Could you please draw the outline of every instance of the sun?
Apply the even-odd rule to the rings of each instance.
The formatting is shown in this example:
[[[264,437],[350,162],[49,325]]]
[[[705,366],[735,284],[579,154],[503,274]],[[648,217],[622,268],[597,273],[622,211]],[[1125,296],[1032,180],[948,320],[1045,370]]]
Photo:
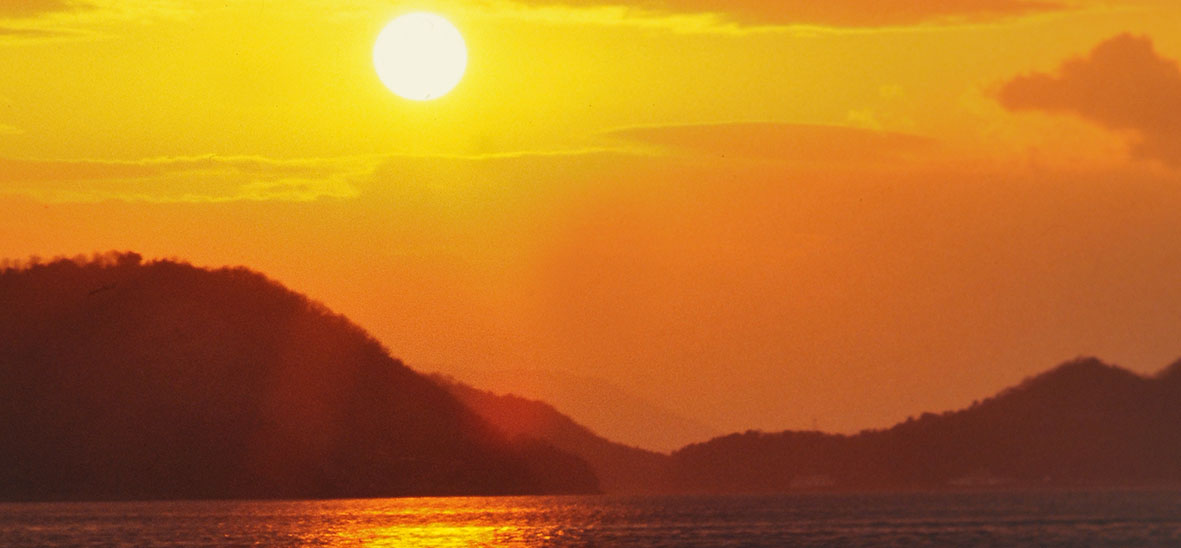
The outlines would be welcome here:
[[[385,86],[397,95],[410,100],[425,101],[440,98],[458,85],[464,74],[467,64],[467,50],[465,42],[458,29],[443,17],[432,13],[416,12],[398,17],[385,26],[378,37],[373,50],[373,60],[378,76]]]

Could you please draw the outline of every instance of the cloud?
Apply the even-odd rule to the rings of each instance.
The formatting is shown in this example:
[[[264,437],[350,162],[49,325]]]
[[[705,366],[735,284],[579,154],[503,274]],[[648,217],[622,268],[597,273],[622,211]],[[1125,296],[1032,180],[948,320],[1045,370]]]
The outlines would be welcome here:
[[[754,122],[625,128],[609,132],[607,136],[653,145],[670,151],[717,158],[758,159],[807,164],[836,162],[845,165],[899,159],[928,148],[933,143],[926,138],[895,133],[846,127]]]
[[[152,177],[176,172],[230,170],[265,176],[317,173],[323,172],[323,167],[311,161],[281,161],[255,157],[230,157],[202,156],[151,159],[137,161],[45,160],[0,159],[0,166],[5,167],[0,173],[0,182],[14,182],[79,181],[101,179],[128,179]]]
[[[64,18],[52,17],[58,14],[68,14],[73,15],[80,12],[99,13],[97,6],[89,1],[77,0],[0,0],[0,20],[13,25],[0,26],[0,40],[7,42],[17,42],[73,35],[77,35],[77,29],[61,28],[62,20],[77,23],[77,18],[68,17]]]
[[[87,3],[68,0],[5,0],[0,6],[0,18],[25,18],[36,17],[44,14],[90,8],[91,6]]]
[[[594,166],[597,170],[617,163],[622,157],[642,158],[634,152],[605,148],[584,148],[564,150],[541,150],[479,155],[421,155],[407,154],[305,159],[280,159],[252,156],[204,156],[152,158],[140,160],[55,160],[0,158],[0,196],[20,196],[48,203],[90,203],[112,200],[139,202],[313,201],[322,198],[350,198],[367,195],[413,192],[430,188],[445,194],[480,178],[480,186],[509,185],[532,179],[539,165],[556,174],[564,168]]]
[[[1067,9],[1071,6],[1052,0],[830,0],[632,0],[519,0],[523,3],[580,7],[623,6],[639,10],[670,14],[715,14],[726,20],[744,25],[769,26],[794,25],[863,28],[917,25],[927,23],[950,23],[984,21]]]
[[[205,202],[243,200],[307,201],[323,197],[348,197],[357,194],[350,178],[371,168],[354,162],[322,160],[280,160],[257,157],[229,157],[204,156],[148,159],[135,161],[0,159],[0,193],[27,196],[47,202],[92,202],[110,199],[157,202]]]
[[[54,33],[47,31],[35,29],[0,27],[0,37],[7,37],[26,38],[52,36]]]
[[[1019,76],[1004,84],[997,96],[1002,105],[1012,111],[1036,110],[1076,115],[1111,130],[1135,132],[1138,136],[1132,152],[1138,157],[1158,160],[1181,168],[1181,72],[1176,61],[1164,58],[1158,54],[1149,38],[1124,34],[1101,43],[1088,56],[1066,60],[1055,74],[1037,73]]]

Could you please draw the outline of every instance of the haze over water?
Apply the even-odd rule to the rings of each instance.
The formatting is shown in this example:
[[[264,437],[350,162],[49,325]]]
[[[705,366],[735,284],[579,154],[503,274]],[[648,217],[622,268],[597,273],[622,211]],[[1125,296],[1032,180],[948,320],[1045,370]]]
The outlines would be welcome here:
[[[1067,492],[743,496],[432,498],[312,501],[190,501],[86,503],[12,503],[0,505],[0,545],[13,547],[98,546],[256,546],[556,547],[625,546],[662,547],[727,546],[761,547],[812,546],[1060,546],[1160,547],[1181,545],[1181,491]]]

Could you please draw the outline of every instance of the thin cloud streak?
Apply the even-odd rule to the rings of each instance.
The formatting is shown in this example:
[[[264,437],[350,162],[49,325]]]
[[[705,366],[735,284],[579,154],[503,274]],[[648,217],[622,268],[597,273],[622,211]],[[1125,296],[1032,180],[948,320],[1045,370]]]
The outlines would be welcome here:
[[[621,148],[587,147],[567,150],[536,150],[474,155],[443,154],[427,155],[400,154],[326,158],[278,159],[256,156],[201,156],[153,158],[127,161],[109,160],[57,160],[0,158],[0,195],[24,196],[48,203],[90,203],[108,200],[169,203],[206,203],[236,201],[310,201],[323,198],[354,198],[381,185],[414,185],[434,171],[477,165],[506,164],[535,161],[551,163],[582,158],[602,161],[634,153]],[[374,176],[386,172],[403,173],[402,177],[391,180]],[[0,124],[0,135],[6,128]]]
[[[848,127],[762,122],[737,122],[731,123],[629,127],[608,132],[605,136],[656,146],[665,153],[678,154],[689,154],[719,159],[727,158],[772,160],[784,162],[808,163],[845,162],[851,158],[870,163],[881,160],[897,160],[931,148],[933,141],[924,137],[888,132]]]
[[[32,18],[51,13],[90,9],[93,8],[89,3],[67,0],[5,0],[0,6],[0,18]]]
[[[244,200],[308,201],[323,197],[350,197],[358,193],[348,179],[366,171],[367,167],[336,160],[283,160],[245,156],[226,157],[203,156],[194,157],[157,158],[134,161],[0,159],[0,193],[25,196],[50,203],[89,202],[112,200],[159,202],[210,202]]]
[[[710,0],[543,0],[514,0],[519,5],[559,8],[609,10],[620,21],[657,15],[668,16],[713,16],[716,23],[746,26],[801,26],[851,28],[871,28],[941,24],[958,24],[1000,20],[1009,18],[1074,9],[1073,5],[1047,0],[848,0],[817,2],[810,0],[742,0],[732,1]]]

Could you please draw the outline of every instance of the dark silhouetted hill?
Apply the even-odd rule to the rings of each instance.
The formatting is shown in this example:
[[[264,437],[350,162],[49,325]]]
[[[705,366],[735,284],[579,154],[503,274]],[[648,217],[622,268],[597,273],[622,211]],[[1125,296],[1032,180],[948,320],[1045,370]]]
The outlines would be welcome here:
[[[510,395],[498,395],[491,392],[477,389],[446,376],[432,374],[433,379],[486,420],[513,438],[530,438],[542,440],[561,450],[580,457],[590,464],[599,478],[604,491],[608,493],[654,493],[671,491],[667,476],[671,459],[666,455],[628,446],[610,441],[596,434],[545,403]]]
[[[174,261],[143,262],[137,254],[121,254],[82,260],[62,260],[0,271],[0,499],[55,499],[349,497],[416,495],[566,493],[596,491],[596,479],[584,461],[539,441],[510,441],[442,389],[389,356],[379,343],[346,319],[256,273],[243,269],[205,270]]]
[[[1150,486],[1181,484],[1181,361],[1148,379],[1092,359],[1079,359],[1030,379],[968,409],[936,415],[928,413],[886,430],[864,432],[851,436],[804,432],[734,434],[683,448],[673,454],[675,479],[682,490],[714,492],[777,492],[804,489],[856,490],[1005,487]]]

